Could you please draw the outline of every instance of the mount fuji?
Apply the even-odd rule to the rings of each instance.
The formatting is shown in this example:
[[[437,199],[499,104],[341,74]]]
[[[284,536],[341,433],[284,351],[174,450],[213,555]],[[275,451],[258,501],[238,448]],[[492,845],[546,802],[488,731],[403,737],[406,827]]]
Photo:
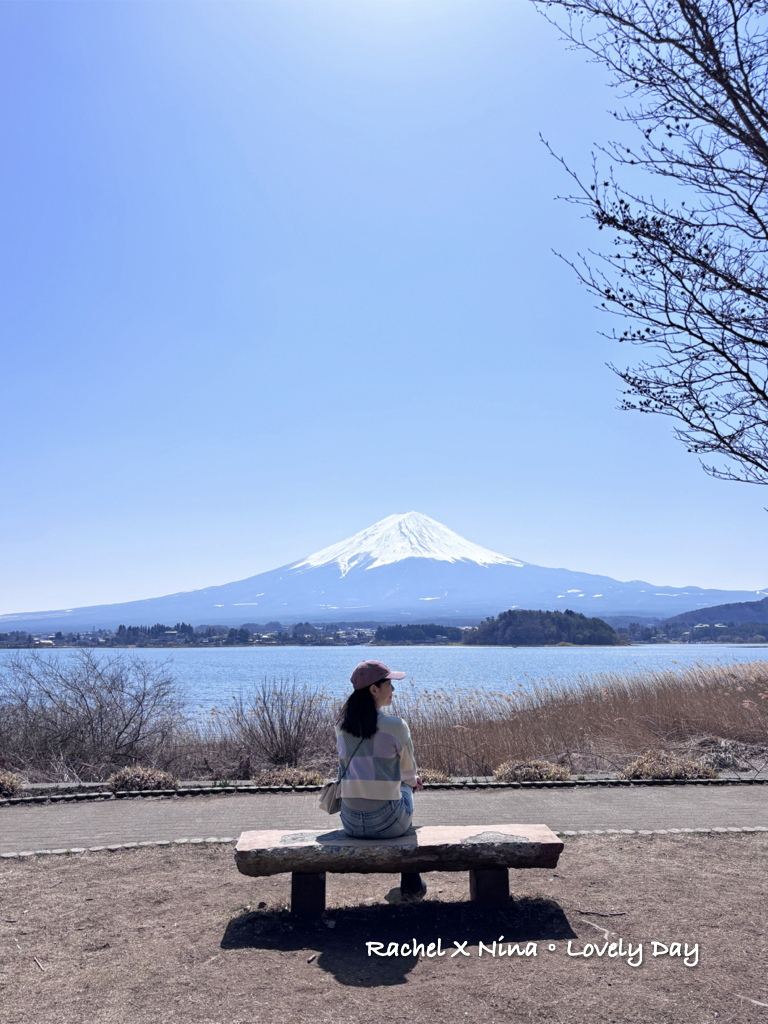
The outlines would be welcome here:
[[[768,589],[745,591],[659,586],[641,581],[620,582],[609,577],[563,569],[542,567],[491,551],[464,538],[427,515],[413,512],[391,515],[351,537],[290,564],[236,582],[134,602],[52,611],[0,615],[0,629],[79,630],[165,622],[171,624],[180,621],[238,626],[246,622],[277,620],[287,624],[307,619],[314,622],[379,620],[383,622],[472,621],[512,608],[563,610],[567,608],[592,616],[628,615],[665,617],[713,605],[753,600],[768,595]]]

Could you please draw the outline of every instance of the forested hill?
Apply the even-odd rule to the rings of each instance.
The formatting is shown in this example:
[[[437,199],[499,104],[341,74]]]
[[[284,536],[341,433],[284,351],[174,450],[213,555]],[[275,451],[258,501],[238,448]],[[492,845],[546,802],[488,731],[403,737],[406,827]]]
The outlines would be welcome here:
[[[486,619],[474,630],[465,632],[463,642],[469,644],[522,646],[554,645],[563,642],[578,645],[616,645],[623,643],[615,630],[600,618],[588,618],[582,614],[571,611],[509,610]]]
[[[741,624],[747,622],[761,624],[768,624],[768,597],[757,601],[732,603],[718,605],[680,614],[665,620],[663,626],[727,623]]]

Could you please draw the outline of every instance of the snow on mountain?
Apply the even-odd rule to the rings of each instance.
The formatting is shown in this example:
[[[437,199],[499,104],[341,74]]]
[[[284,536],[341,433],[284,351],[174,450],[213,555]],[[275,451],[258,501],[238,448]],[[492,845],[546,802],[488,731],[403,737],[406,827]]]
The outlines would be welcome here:
[[[421,558],[449,562],[467,561],[484,566],[499,564],[523,567],[524,563],[497,553],[471,542],[429,516],[413,512],[391,515],[349,538],[312,554],[291,566],[292,569],[311,568],[337,563],[343,577],[354,567],[374,569],[410,558]]]

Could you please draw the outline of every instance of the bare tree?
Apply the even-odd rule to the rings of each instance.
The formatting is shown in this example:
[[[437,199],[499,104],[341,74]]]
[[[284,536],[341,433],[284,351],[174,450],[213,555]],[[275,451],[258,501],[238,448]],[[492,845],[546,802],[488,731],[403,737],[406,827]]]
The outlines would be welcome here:
[[[624,105],[614,116],[633,127],[630,141],[610,142],[593,153],[593,179],[588,183],[567,167],[578,187],[569,200],[586,208],[599,227],[615,234],[612,247],[568,262],[603,308],[622,317],[625,327],[607,336],[643,347],[646,356],[634,368],[611,367],[626,385],[621,408],[670,416],[677,421],[675,433],[712,476],[768,485],[768,0],[532,0],[547,18],[559,27],[570,42],[609,68]],[[660,177],[661,198],[639,194],[632,183],[645,173]]]
[[[0,766],[47,778],[101,780],[117,768],[139,761],[163,764],[163,750],[183,722],[184,701],[179,685],[166,664],[154,665],[140,659],[119,655],[108,658],[80,649],[66,658],[14,655],[5,662],[0,677]]]

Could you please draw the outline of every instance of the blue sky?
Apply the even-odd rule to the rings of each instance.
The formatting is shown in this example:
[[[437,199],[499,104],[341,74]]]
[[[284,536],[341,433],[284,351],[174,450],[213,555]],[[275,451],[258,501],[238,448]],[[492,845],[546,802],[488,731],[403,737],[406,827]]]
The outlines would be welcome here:
[[[573,254],[603,240],[575,208],[555,198],[568,191],[567,177],[538,139],[541,132],[576,168],[588,169],[591,147],[616,131],[604,72],[567,48],[527,1],[256,2],[0,4],[0,115],[5,154],[0,170],[2,392],[0,613],[136,599],[238,579],[299,558],[395,512],[422,511],[484,546],[536,563],[666,584],[755,589],[768,585],[763,489],[710,479],[674,438],[671,421],[617,411],[620,382],[604,365],[629,355],[597,333],[609,325],[552,250]]]

